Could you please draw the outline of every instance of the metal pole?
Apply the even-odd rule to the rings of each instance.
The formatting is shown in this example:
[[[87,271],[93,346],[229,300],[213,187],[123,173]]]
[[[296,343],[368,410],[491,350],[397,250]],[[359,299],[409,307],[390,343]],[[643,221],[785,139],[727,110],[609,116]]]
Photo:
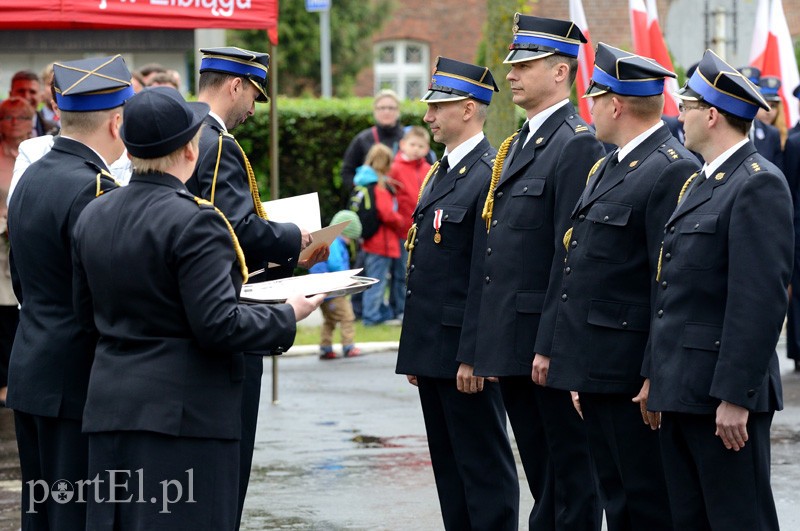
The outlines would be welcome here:
[[[277,97],[278,64],[277,59],[277,45],[273,45],[270,41],[269,45],[270,53],[270,66],[269,71],[270,81],[269,85],[270,99],[270,199],[279,199],[279,174],[278,147],[279,143],[278,128]],[[279,400],[279,369],[277,356],[272,356],[272,403],[277,404]]]
[[[321,61],[321,76],[322,98],[331,98],[332,94],[331,71],[331,57],[330,34],[330,13],[329,9],[320,11],[320,39]]]
[[[714,30],[713,43],[714,51],[724,60],[727,54],[727,41],[726,30],[727,14],[725,8],[719,5],[714,14]]]

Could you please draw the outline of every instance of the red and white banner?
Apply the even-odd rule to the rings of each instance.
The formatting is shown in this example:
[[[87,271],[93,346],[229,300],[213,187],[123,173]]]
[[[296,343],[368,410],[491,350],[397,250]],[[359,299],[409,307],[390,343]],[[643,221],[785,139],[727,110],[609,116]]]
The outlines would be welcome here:
[[[768,25],[769,29],[763,55],[763,63],[761,67],[762,76],[775,76],[780,78],[782,83],[779,93],[783,106],[783,110],[787,128],[791,128],[800,118],[800,111],[798,107],[798,99],[793,96],[792,92],[800,83],[800,76],[794,53],[794,48],[782,4],[782,0],[771,0]],[[751,49],[757,48],[755,41]]]
[[[766,48],[769,32],[769,8],[770,0],[758,0],[755,22],[749,60],[749,65],[762,70],[764,62],[764,55]]]
[[[591,107],[594,98],[582,98],[588,88],[589,82],[591,78],[594,65],[594,47],[591,40],[588,24],[585,15],[581,0],[569,0],[569,12],[570,20],[578,26],[588,42],[580,46],[578,60],[578,69],[576,79],[576,93],[578,101],[579,112],[582,118],[588,123],[592,123]]]
[[[659,22],[656,1],[652,0],[638,0],[629,0],[631,27],[635,54],[651,58],[667,69],[674,72],[673,64],[669,55]],[[665,101],[663,114],[671,116],[678,116],[678,103],[674,93],[679,88],[675,79],[666,78],[664,88]]]
[[[0,27],[18,29],[186,29],[213,28],[236,29],[267,29],[271,41],[277,45],[278,0],[62,0],[50,1],[40,0],[18,1],[0,0]]]

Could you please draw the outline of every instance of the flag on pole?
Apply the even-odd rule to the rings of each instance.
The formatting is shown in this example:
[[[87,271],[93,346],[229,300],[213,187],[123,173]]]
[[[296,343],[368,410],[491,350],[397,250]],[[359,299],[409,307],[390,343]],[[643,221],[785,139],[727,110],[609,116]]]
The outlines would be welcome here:
[[[590,35],[589,30],[581,0],[569,0],[569,10],[570,20],[576,24],[586,38],[587,42],[579,47],[578,64],[578,69],[575,84],[580,116],[588,123],[592,122],[591,112],[592,98],[582,98],[583,94],[587,91],[592,74],[594,63],[594,50]]]
[[[769,33],[764,53],[762,75],[775,76],[781,79],[782,83],[779,93],[782,102],[787,128],[791,128],[800,119],[800,111],[798,107],[798,99],[793,96],[792,92],[800,83],[800,76],[795,58],[793,44],[781,0],[771,0],[769,16]]]
[[[658,18],[656,0],[647,0],[647,19],[650,49],[650,57],[667,69],[674,72],[674,67],[668,52]],[[664,88],[665,101],[664,106],[664,114],[670,116],[678,116],[678,102],[674,93],[679,89],[676,78],[666,78]]]
[[[749,65],[762,70],[764,62],[764,55],[766,48],[769,32],[769,9],[770,0],[759,0],[756,13],[755,22],[751,47],[749,58]]]
[[[629,0],[631,27],[634,50],[636,54],[653,59],[664,67],[674,72],[674,67],[668,52],[658,18],[656,0],[633,0]],[[663,114],[671,116],[678,116],[678,103],[673,93],[678,90],[677,80],[671,78],[666,78],[664,88],[665,101]]]

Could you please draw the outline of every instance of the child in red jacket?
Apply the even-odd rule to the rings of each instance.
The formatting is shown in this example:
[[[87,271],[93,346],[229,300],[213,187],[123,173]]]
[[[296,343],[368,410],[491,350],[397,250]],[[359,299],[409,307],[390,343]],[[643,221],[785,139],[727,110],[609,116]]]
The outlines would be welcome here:
[[[380,224],[377,232],[363,242],[362,248],[365,254],[365,275],[380,280],[363,294],[362,318],[365,325],[375,325],[393,318],[392,312],[385,300],[385,291],[392,260],[400,257],[400,243],[398,236],[402,223],[393,189],[388,180],[387,175],[391,169],[392,151],[382,144],[376,144],[369,150],[364,165],[357,168],[354,180],[356,186],[367,186],[374,184],[375,207]]]

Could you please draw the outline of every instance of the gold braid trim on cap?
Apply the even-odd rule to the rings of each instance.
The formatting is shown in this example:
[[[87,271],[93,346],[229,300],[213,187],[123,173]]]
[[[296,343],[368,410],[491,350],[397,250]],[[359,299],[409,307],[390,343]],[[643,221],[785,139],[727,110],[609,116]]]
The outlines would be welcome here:
[[[244,150],[236,140],[234,136],[224,131],[220,131],[218,143],[218,153],[212,182],[211,195],[211,204],[213,205],[220,161],[221,159],[223,135],[232,139],[241,152],[247,174],[249,187],[253,200],[254,210],[258,217],[267,220],[268,218],[263,206],[254,172],[247,156]]]
[[[121,184],[114,178],[112,174],[102,168],[98,174],[97,172],[96,179],[96,193],[95,197],[99,197],[105,193],[101,186],[102,177],[104,176],[110,178],[118,188]]]
[[[416,239],[417,229],[417,225],[415,221],[410,228],[407,234],[407,238],[404,247],[408,252],[406,268],[406,276],[410,267],[413,251],[415,247],[414,240]],[[417,205],[418,205],[424,190],[429,180],[435,173],[438,169],[439,165],[439,161],[435,161],[424,178],[419,191],[417,201]]]
[[[691,184],[700,173],[701,172],[696,172],[688,178],[680,190],[677,203],[680,204],[684,196],[688,189]],[[663,240],[662,242],[657,265],[657,269],[656,282],[660,281],[661,275],[662,264],[663,256]]]
[[[512,142],[518,136],[519,132],[515,132],[502,143],[497,153],[493,166],[490,186],[482,213],[482,217],[486,222],[487,234],[490,230],[494,203],[494,193],[500,178],[502,168]]]
[[[210,201],[194,196],[193,199],[199,205],[211,206],[222,218],[229,231],[233,244],[234,249],[240,266],[240,270],[243,278],[243,283],[247,283],[249,274],[244,255],[238,239],[232,226],[222,211],[215,206]]]

